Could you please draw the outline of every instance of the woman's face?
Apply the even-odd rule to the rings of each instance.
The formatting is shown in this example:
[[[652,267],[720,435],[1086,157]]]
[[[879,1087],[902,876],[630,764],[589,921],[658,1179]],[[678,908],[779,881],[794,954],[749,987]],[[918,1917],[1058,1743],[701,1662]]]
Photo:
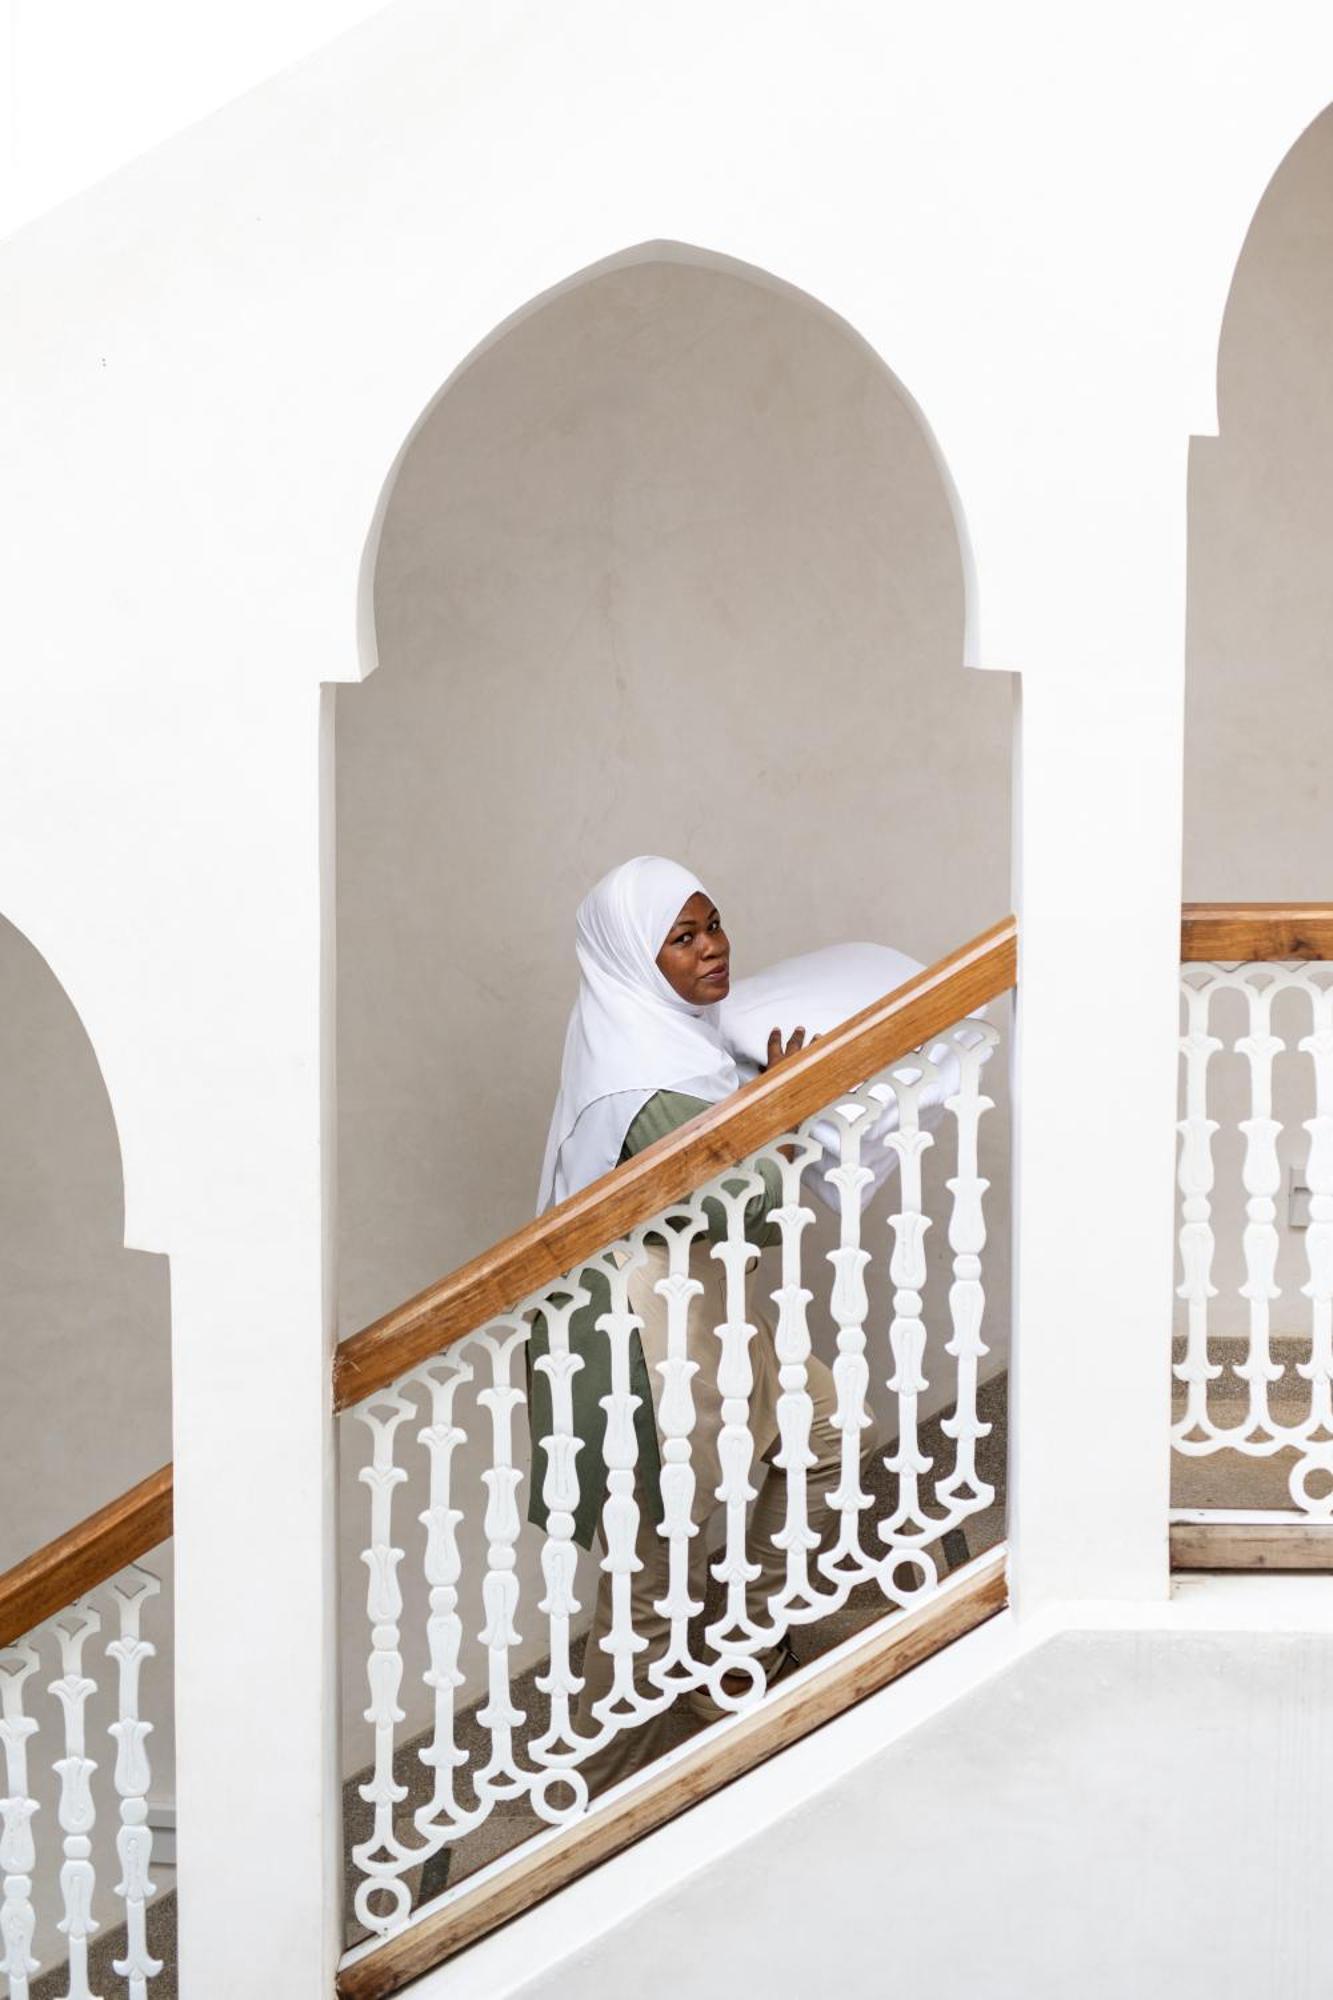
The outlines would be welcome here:
[[[695,893],[682,908],[657,955],[656,964],[674,991],[691,1005],[709,1005],[725,998],[730,988],[730,945],[716,908],[702,891]]]

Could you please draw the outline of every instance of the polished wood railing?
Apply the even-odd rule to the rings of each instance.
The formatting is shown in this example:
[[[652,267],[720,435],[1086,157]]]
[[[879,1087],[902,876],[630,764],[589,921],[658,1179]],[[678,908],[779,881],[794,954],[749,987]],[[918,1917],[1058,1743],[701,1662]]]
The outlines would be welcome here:
[[[1012,988],[1017,976],[1017,923],[1010,916],[733,1095],[342,1343],[337,1350],[334,1374],[335,1405],[340,1411],[378,1392],[407,1371],[580,1264],[584,1260],[824,1107],[837,1096]]]
[[[375,1469],[367,1534],[372,1553],[395,1540],[388,1505],[396,1467],[393,1439],[417,1372],[469,1336],[481,1334],[489,1364],[482,1363],[480,1403],[509,1409],[508,1346],[489,1337],[496,1322],[569,1284],[567,1274],[708,1188],[758,1152],[782,1143],[903,1061],[957,1034],[962,1023],[1017,984],[1017,926],[1006,919],[682,1128],[349,1340],[337,1354],[335,1404],[357,1409],[374,1434]],[[374,1907],[376,1888],[397,1898],[410,1858],[383,1809],[353,1856],[363,1873],[356,1915],[376,1935],[355,1946],[340,1969],[337,1992],[347,2000],[390,1994],[931,1655],[1003,1608],[1006,1601],[1004,1549],[995,1549],[946,1580],[922,1562],[923,1595],[908,1607],[898,1603],[884,1626],[771,1693],[718,1737],[637,1775],[632,1792],[604,1805],[596,1797],[574,1822],[548,1831],[504,1868],[415,1917]],[[965,1304],[975,1290],[980,1309],[981,1191],[976,1159],[979,1068],[997,1033],[978,1024],[971,1064],[948,1099],[957,1128],[958,1175],[948,1180],[957,1232],[950,1312],[973,1372],[960,1380],[955,1417],[967,1507],[983,1508],[995,1492],[978,1479],[972,1453],[977,1435],[975,1363]],[[397,1629],[376,1597],[367,1666],[372,1692],[401,1671]],[[518,1521],[500,1511],[488,1522],[487,1575],[509,1576]],[[382,1801],[394,1779],[386,1712],[375,1711],[375,1768],[360,1797]],[[568,1607],[553,1602],[550,1688],[568,1692]],[[451,1387],[447,1411],[435,1405],[443,1375],[431,1377],[432,1436],[440,1447],[463,1434]],[[431,1518],[457,1520],[446,1463],[431,1457]],[[449,1547],[438,1541],[424,1552],[429,1577],[438,1579],[460,1559],[449,1528]],[[506,1417],[491,1443],[498,1466],[510,1467]],[[488,1668],[493,1684],[510,1687],[508,1653]],[[452,1743],[453,1712],[435,1724],[439,1742]],[[920,1187],[901,1196],[909,1217],[919,1213]],[[799,1240],[783,1245],[800,1285]],[[915,1291],[905,1290],[895,1311],[921,1309]],[[864,1557],[857,1534],[844,1558],[852,1566]],[[453,1386],[474,1381],[472,1363],[465,1360]],[[841,1606],[847,1593],[839,1581],[825,1601]],[[879,1553],[864,1574],[881,1583]],[[435,1806],[437,1820],[453,1810],[447,1798]],[[900,1287],[920,1283],[902,1270]]]
[[[173,1467],[168,1464],[0,1576],[0,1646],[7,1646],[112,1577],[171,1536],[173,1511]]]
[[[1240,962],[1296,960],[1333,960],[1333,905],[1318,903],[1190,903],[1182,906],[1181,959],[1185,962]]]

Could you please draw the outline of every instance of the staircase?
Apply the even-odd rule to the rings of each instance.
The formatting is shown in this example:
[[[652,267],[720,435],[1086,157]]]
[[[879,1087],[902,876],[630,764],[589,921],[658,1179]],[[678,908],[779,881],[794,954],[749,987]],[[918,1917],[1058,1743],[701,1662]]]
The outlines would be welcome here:
[[[390,1994],[882,1686],[1004,1607],[1008,1373],[985,1367],[983,1178],[977,1164],[985,1063],[999,1036],[980,1012],[1014,983],[1013,923],[998,926],[776,1071],[342,1345],[332,1403],[365,1429],[367,1647],[342,1668],[366,1680],[372,1753],[344,1784],[345,2000]],[[1181,1295],[1192,1317],[1175,1344],[1173,1546],[1175,1565],[1327,1566],[1328,1504],[1312,1479],[1308,1518],[1292,1520],[1292,1471],[1327,1457],[1333,1276],[1320,1230],[1333,1230],[1333,1180],[1319,1153],[1333,1116],[1333,916],[1249,914],[1242,941],[1260,955],[1242,963],[1217,956],[1237,935],[1186,916]],[[0,1743],[4,1751],[4,1964],[13,2000],[176,1993],[175,1895],[152,1899],[146,1819],[151,1725],[140,1705],[157,1580],[151,1562],[171,1532],[172,1468],[167,1468],[0,1580]],[[680,1558],[667,1599],[673,1630],[668,1661],[637,1665],[627,1586],[635,1565],[627,1274],[646,1235],[668,1239],[682,1299],[709,1202],[727,1209],[726,1229],[710,1248],[729,1273],[719,1366],[736,1374],[751,1332],[745,1313],[773,1300],[783,1389],[786,1584],[759,1616],[745,1593],[749,1405],[733,1387],[733,1450],[719,1492],[725,1518],[702,1605],[682,1587],[690,1515],[667,1495],[662,1534]],[[595,1266],[613,1287],[606,1331],[617,1354],[606,1453],[611,1475],[601,1567],[612,1580],[615,1683],[591,1735],[572,1724],[597,1565],[574,1548],[562,1472],[573,1446],[568,1401],[554,1395],[554,1432],[529,1447],[520,1357],[535,1312],[547,1315],[559,1386],[561,1308]],[[1245,1058],[1254,1095],[1239,1110],[1248,1333],[1209,1328],[1199,1229],[1225,1243],[1226,1206],[1199,1161],[1223,1124],[1200,1092],[1199,979],[1247,993],[1248,1016],[1207,1051]],[[805,1509],[811,1302],[825,1285],[833,1325],[843,1472],[825,1523]],[[1312,1235],[1282,1235],[1257,1141],[1303,1125],[1311,1136]],[[864,1147],[893,1151],[887,1302],[871,1312],[864,1284]],[[589,1800],[575,1781],[591,1749],[665,1715],[666,1757]],[[683,1699],[771,1647],[775,1633],[790,1638],[797,1667],[769,1689],[727,1698],[734,1715],[709,1723]],[[764,1157],[785,1175],[776,1250],[764,1272],[744,1237],[743,1210]],[[1304,1257],[1315,1334],[1287,1330],[1263,1284],[1272,1229],[1284,1260]],[[1315,1062],[1316,1115],[1274,1117],[1271,1064],[1288,1044]],[[836,1241],[819,1259],[803,1252],[812,1174],[835,1187]],[[658,1414],[666,1466],[688,1466],[692,1408],[664,1383]],[[544,1538],[523,1528],[516,1496],[526,1476],[544,1477],[551,1524]],[[62,1908],[67,1965],[30,1966],[30,1940]],[[872,1452],[862,1450],[871,1380],[888,1385],[893,1420]],[[1311,1033],[1270,1034],[1276,991],[1315,1011]],[[1236,1514],[1265,1540],[1226,1544]],[[429,1701],[406,1699],[416,1675]]]

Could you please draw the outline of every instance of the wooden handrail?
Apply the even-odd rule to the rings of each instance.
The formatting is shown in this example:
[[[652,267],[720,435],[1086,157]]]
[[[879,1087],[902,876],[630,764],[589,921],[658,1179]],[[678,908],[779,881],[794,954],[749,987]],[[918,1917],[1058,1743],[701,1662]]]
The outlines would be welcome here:
[[[1333,1522],[1288,1519],[1260,1522],[1213,1521],[1200,1519],[1171,1521],[1169,1532],[1170,1566],[1175,1572],[1252,1570],[1333,1572]]]
[[[1294,959],[1333,960],[1333,906],[1320,903],[1191,903],[1182,909],[1181,957],[1184,962],[1247,962]]]
[[[339,1345],[334,1364],[334,1408],[343,1410],[382,1390],[407,1371],[578,1266],[583,1261],[827,1105],[837,1096],[1011,988],[1017,977],[1017,924],[1010,916],[787,1060],[402,1305]]]
[[[0,1576],[0,1646],[9,1645],[171,1536],[173,1516],[173,1467],[168,1464]]]

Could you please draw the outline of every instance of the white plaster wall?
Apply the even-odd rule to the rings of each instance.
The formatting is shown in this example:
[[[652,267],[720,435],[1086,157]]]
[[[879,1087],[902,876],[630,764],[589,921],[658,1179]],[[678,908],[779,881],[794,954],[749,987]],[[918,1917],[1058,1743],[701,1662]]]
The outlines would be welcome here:
[[[182,7],[167,0],[119,0],[111,7],[94,0],[0,0],[0,235],[87,187],[376,11],[384,0],[234,0],[227,7]]]
[[[376,576],[377,673],[338,694],[340,1319],[347,1334],[530,1218],[574,982],[572,912],[585,889],[615,860],[643,850],[680,854],[711,884],[732,932],[736,974],[819,944],[870,936],[932,961],[1008,911],[1012,692],[1004,679],[963,668],[963,583],[956,529],[936,464],[914,411],[878,358],[813,303],[727,270],[663,260],[627,266],[564,293],[491,346],[445,394],[411,445],[388,507]],[[354,1423],[344,1428],[344,1587],[349,1763],[365,1762],[363,1490],[355,1481],[370,1440]],[[987,1278],[992,1369],[1008,1359],[1009,1272],[1007,1047],[986,1078],[999,1107],[983,1126],[982,1170],[992,1181]],[[464,1547],[463,1622],[470,1639],[483,1625],[485,1416],[465,1397],[470,1444],[455,1466]],[[950,1266],[944,1161],[929,1161],[931,1379],[943,1394]],[[888,1192],[869,1212],[873,1401],[890,1410]],[[417,1724],[428,1720],[420,1538],[407,1529],[404,1704]],[[831,1359],[836,1330],[826,1308],[834,1219],[824,1212],[804,1244],[817,1349]],[[544,1654],[539,1536],[524,1534],[520,1662]],[[405,1525],[426,1505],[424,1452],[403,1452],[416,1477],[396,1502]],[[484,1656],[469,1642],[461,1666],[484,1677]],[[753,1295],[766,1302],[778,1275],[758,1272]]]
[[[597,2000],[629,1991],[668,2000],[685,1984],[703,2000],[762,1993],[789,2000],[836,1992],[1004,2000],[1186,2000],[1322,2000],[1333,1977],[1333,1946],[1322,1910],[1333,1846],[1324,1805],[1333,1775],[1333,1719],[1326,1696],[1333,1637],[1328,1631],[1078,1631],[1057,1636],[848,1771],[831,1749],[836,1778],[744,1836],[744,1799],[732,1802],[732,1843],[716,1846],[698,1829],[699,1865],[671,1874],[655,1897],[641,1874],[627,1900],[593,1915],[587,1884],[570,1894],[566,1948],[546,1958],[535,1936],[495,1940],[421,1984],[423,1996]],[[597,1877],[603,1899],[618,1895],[617,1878],[607,1869]],[[870,1732],[872,1716],[832,1726]],[[651,1871],[654,1841],[640,1857]]]

